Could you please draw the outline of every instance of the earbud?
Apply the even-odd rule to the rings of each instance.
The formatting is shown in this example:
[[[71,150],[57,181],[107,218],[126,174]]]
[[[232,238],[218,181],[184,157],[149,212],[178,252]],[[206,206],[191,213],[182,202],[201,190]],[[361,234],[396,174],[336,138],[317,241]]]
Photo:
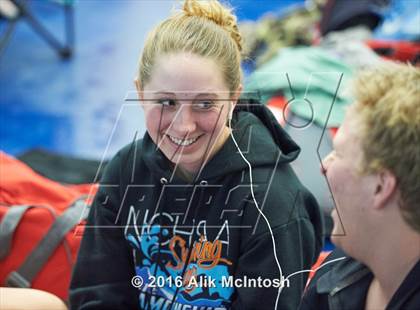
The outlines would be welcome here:
[[[231,121],[233,117],[234,105],[232,101],[228,117],[228,120]]]

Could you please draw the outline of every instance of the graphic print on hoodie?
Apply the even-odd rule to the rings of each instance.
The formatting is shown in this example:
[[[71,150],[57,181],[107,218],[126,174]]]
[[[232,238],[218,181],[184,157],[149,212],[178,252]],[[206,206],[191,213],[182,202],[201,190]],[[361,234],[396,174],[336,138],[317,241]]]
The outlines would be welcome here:
[[[232,273],[232,264],[233,252],[230,237],[230,225],[226,200],[232,190],[217,183],[210,185],[207,180],[202,180],[196,184],[186,184],[182,180],[175,178],[170,179],[165,170],[155,167],[155,171],[159,171],[161,176],[157,186],[134,186],[133,191],[141,198],[138,207],[131,205],[128,213],[124,235],[135,250],[136,273],[144,284],[140,291],[140,308],[156,307],[166,309],[173,303],[172,309],[182,309],[181,305],[190,305],[195,306],[199,309],[224,309],[229,306],[234,290],[233,286],[222,285],[222,281],[227,280]],[[142,144],[147,148],[147,144],[150,140],[146,137]],[[216,180],[218,176],[209,176],[209,180]],[[236,225],[241,225],[238,219]]]
[[[211,225],[218,228],[207,228],[207,220],[194,218],[189,219],[184,225],[182,212],[161,211],[154,214],[152,210],[146,209],[139,224],[135,219],[136,211],[132,208],[127,222],[126,237],[135,250],[136,274],[142,278],[143,285],[140,294],[140,307],[144,309],[157,307],[165,309],[174,301],[173,309],[178,309],[180,304],[186,304],[196,306],[202,309],[224,308],[230,304],[229,300],[233,293],[233,287],[221,287],[222,276],[228,278],[232,261],[228,259],[229,239],[229,223],[226,218],[221,226]],[[206,284],[210,280],[216,285]],[[130,225],[134,229],[128,229]],[[148,286],[152,284],[153,288]]]
[[[234,287],[228,278],[277,279],[281,276],[274,258],[272,241],[268,226],[258,212],[250,193],[250,177],[247,163],[240,156],[231,137],[205,166],[194,183],[190,184],[173,174],[168,161],[146,133],[142,140],[136,141],[121,150],[108,166],[103,181],[111,183],[118,180],[118,187],[103,187],[95,200],[87,225],[104,224],[101,214],[100,202],[107,199],[110,222],[121,226],[121,238],[125,238],[126,245],[117,237],[103,245],[94,237],[96,228],[85,232],[72,284],[71,301],[75,306],[85,303],[87,294],[100,300],[106,307],[119,309],[123,303],[125,308],[159,309],[274,309],[278,287]],[[322,226],[319,208],[314,198],[299,182],[289,164],[299,154],[299,148],[281,128],[265,106],[260,105],[248,107],[235,113],[232,126],[236,141],[252,167],[253,187],[258,204],[270,222],[277,248],[277,253],[284,277],[297,271],[310,268],[318,256],[322,243]],[[83,252],[95,247],[102,247],[109,252],[131,253],[115,260],[107,276],[119,279],[118,284],[93,288],[83,276],[83,264],[92,268],[105,264],[105,255],[94,262]],[[290,287],[283,288],[278,305],[281,309],[297,309],[307,276],[302,274],[291,280]],[[135,294],[131,281],[135,275],[142,283],[136,290],[137,305],[126,298],[117,298],[115,291],[126,291],[128,297]]]

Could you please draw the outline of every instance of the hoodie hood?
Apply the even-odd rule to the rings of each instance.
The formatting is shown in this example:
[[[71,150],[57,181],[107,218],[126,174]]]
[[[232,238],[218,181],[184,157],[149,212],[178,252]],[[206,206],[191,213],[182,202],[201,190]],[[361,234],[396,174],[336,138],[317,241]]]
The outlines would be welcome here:
[[[279,163],[289,163],[296,159],[300,152],[300,148],[282,128],[269,109],[264,105],[254,102],[246,101],[240,101],[237,105],[232,121],[232,133],[241,151],[250,163],[252,167],[257,167]],[[195,180],[212,179],[216,179],[222,176],[240,171],[247,168],[247,164],[241,157],[231,136],[226,141],[222,148],[212,157],[196,176]],[[143,152],[143,159],[157,179],[164,178],[169,179],[172,173],[169,161],[156,145],[147,133],[143,140],[142,146]],[[279,153],[280,151],[280,160],[278,161]]]

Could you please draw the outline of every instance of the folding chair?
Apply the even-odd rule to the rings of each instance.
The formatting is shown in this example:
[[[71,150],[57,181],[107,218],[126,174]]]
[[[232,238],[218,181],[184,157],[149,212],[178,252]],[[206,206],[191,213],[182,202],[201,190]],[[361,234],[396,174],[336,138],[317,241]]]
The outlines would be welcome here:
[[[36,33],[50,45],[63,59],[67,59],[71,57],[74,49],[74,15],[73,0],[60,0],[50,1],[51,4],[58,5],[64,9],[65,29],[65,43],[60,42],[52,32],[47,29],[36,15],[32,11],[28,0],[1,0],[0,11],[0,17],[6,25],[5,29],[0,36],[0,55],[4,50],[9,41],[17,23],[22,20],[26,21]]]

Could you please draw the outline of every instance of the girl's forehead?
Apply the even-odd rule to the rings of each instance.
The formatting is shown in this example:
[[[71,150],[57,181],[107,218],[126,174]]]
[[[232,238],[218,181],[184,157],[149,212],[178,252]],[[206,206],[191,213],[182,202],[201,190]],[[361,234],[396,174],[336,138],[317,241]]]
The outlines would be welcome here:
[[[155,65],[151,68],[150,79],[151,88],[155,90],[168,89],[178,91],[196,91],[208,88],[216,90],[224,90],[227,85],[225,85],[223,73],[220,66],[213,60],[200,56],[192,55],[188,58],[180,54],[175,54],[173,55],[163,55],[158,57]]]

